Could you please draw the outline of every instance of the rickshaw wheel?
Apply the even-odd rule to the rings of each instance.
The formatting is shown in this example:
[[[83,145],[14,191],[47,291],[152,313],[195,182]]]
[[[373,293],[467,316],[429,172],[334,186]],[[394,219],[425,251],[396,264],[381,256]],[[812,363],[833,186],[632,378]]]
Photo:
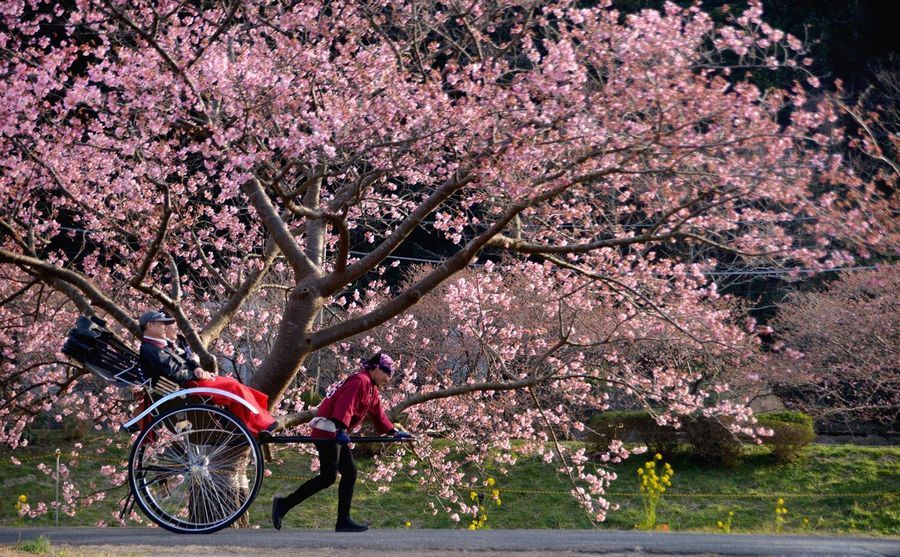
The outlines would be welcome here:
[[[264,469],[260,448],[253,435],[241,421],[226,409],[208,404],[191,404],[164,411],[140,432],[133,446],[129,462],[129,483],[136,502],[145,515],[161,527],[177,533],[211,533],[227,527],[244,514],[258,494],[262,481]]]

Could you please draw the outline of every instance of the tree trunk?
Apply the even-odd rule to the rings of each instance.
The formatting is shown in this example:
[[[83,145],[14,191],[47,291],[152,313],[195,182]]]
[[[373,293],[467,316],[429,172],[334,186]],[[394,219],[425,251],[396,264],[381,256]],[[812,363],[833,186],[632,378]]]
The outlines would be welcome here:
[[[299,369],[310,353],[311,334],[317,316],[325,300],[312,285],[314,278],[303,282],[294,289],[289,296],[276,338],[269,354],[256,373],[249,381],[250,386],[266,394],[269,398],[269,410],[273,408],[295,377]]]

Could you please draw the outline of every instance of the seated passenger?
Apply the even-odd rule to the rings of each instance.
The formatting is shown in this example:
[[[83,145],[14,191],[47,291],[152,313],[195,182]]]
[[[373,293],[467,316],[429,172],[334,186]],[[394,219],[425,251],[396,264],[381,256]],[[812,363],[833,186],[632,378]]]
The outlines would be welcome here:
[[[208,395],[213,402],[227,408],[248,427],[254,435],[258,435],[261,431],[274,432],[282,429],[282,423],[271,415],[267,409],[268,399],[267,395],[244,385],[232,378],[220,376],[204,370],[186,347],[176,348],[177,338],[177,327],[173,318],[163,312],[155,311],[148,311],[140,316],[139,323],[143,333],[143,338],[140,350],[140,363],[143,370],[154,384],[159,377],[165,377],[177,383],[183,388],[204,387],[219,389],[239,396],[257,409],[259,413],[255,414],[238,402],[220,395]]]

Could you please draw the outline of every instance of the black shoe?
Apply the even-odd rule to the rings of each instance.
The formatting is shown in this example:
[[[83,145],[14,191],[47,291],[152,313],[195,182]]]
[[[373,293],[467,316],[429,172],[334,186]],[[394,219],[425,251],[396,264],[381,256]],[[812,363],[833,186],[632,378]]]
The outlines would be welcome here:
[[[363,532],[369,529],[368,525],[356,523],[351,518],[347,517],[347,518],[337,520],[335,531],[338,532]]]
[[[282,497],[274,496],[272,503],[272,512],[271,516],[273,525],[276,530],[280,530],[282,525],[283,514],[279,511],[280,504],[283,499]]]

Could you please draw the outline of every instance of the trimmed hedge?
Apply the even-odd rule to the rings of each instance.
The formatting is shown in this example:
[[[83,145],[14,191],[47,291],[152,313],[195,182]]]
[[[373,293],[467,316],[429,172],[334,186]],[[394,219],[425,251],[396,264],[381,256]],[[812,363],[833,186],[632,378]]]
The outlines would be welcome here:
[[[653,417],[646,411],[608,411],[595,416],[590,420],[588,437],[589,451],[595,453],[607,450],[609,443],[615,439],[645,444],[652,453],[671,454],[677,447],[678,442],[676,429],[672,427],[659,425]]]
[[[683,427],[687,440],[691,445],[693,454],[706,460],[722,464],[729,467],[736,465],[741,455],[742,443],[738,438],[728,427],[728,422],[714,417],[700,416],[683,420]]]
[[[683,418],[682,427],[678,430],[670,426],[660,426],[647,411],[610,411],[595,415],[590,421],[587,441],[589,453],[603,453],[614,439],[646,445],[651,453],[672,454],[678,447],[679,440],[683,438],[690,446],[689,452],[701,460],[731,467],[737,464],[742,452],[742,438],[732,432],[726,418],[704,417]],[[758,425],[774,430],[774,436],[763,438],[764,444],[771,447],[773,456],[780,461],[789,461],[796,457],[800,450],[811,442],[815,436],[812,417],[802,412],[767,412],[757,415]]]
[[[813,425],[813,418],[801,412],[790,411],[762,413],[757,416],[758,425],[774,430],[773,436],[763,438],[764,444],[771,446],[773,457],[782,462],[786,462],[794,459],[802,448],[810,444],[816,435]]]

